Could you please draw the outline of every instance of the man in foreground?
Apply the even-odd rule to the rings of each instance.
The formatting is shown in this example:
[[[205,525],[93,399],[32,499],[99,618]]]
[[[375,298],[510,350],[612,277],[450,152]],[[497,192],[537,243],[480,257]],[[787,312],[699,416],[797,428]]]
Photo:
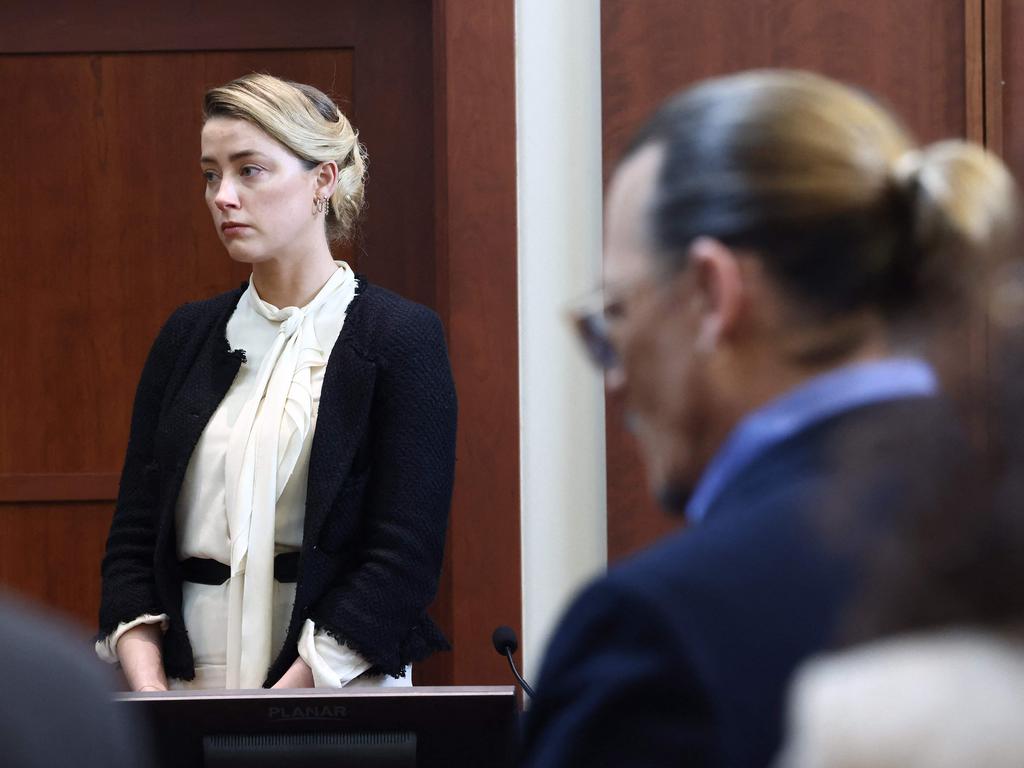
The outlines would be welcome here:
[[[918,150],[897,122],[867,96],[825,78],[792,71],[762,71],[705,81],[670,101],[641,132],[612,177],[607,199],[605,287],[598,311],[579,315],[579,327],[596,359],[608,368],[610,385],[624,387],[632,427],[642,449],[652,489],[669,509],[684,511],[691,526],[609,572],[578,597],[553,637],[525,725],[523,763],[530,766],[768,765],[779,746],[787,682],[801,660],[833,643],[870,551],[902,507],[942,493],[941,482],[922,490],[906,470],[927,453],[938,424],[949,424],[932,367],[917,352],[929,343],[920,321],[937,302],[955,313],[965,266],[952,258],[974,246],[971,214],[994,215],[1001,199],[955,183],[960,172],[1003,172],[976,146],[953,142]],[[938,431],[958,439],[954,426]]]

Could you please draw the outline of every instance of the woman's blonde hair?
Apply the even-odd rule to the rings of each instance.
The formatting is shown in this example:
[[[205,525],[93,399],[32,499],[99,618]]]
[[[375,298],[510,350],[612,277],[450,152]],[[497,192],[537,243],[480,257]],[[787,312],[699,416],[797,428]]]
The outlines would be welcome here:
[[[326,219],[327,236],[332,240],[346,241],[351,238],[363,207],[367,162],[366,149],[358,142],[358,133],[334,102],[321,91],[311,86],[282,79],[267,74],[251,73],[207,92],[204,101],[204,119],[227,117],[245,120],[255,125],[292,152],[310,169],[323,162],[335,161],[339,170],[338,182],[330,199]]]
[[[704,81],[669,101],[638,134],[626,156],[651,143],[663,146],[664,154],[651,215],[651,231],[663,266],[670,270],[684,267],[688,245],[699,236],[711,236],[730,246],[752,250],[800,308],[825,321],[867,309],[878,309],[886,317],[938,306],[948,310],[951,299],[966,300],[965,268],[1006,246],[1017,231],[1018,201],[1015,184],[1002,162],[979,146],[963,141],[945,141],[920,149],[892,114],[864,92],[812,73],[786,70],[760,70]]]

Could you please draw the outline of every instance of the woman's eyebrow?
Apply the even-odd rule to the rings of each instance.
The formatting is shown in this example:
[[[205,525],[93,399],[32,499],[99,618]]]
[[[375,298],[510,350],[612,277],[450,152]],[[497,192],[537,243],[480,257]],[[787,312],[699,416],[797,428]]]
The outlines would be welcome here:
[[[258,151],[249,149],[247,150],[242,150],[231,154],[228,159],[232,162],[245,158],[261,154]],[[201,163],[214,163],[217,161],[213,158],[208,156],[201,156]]]

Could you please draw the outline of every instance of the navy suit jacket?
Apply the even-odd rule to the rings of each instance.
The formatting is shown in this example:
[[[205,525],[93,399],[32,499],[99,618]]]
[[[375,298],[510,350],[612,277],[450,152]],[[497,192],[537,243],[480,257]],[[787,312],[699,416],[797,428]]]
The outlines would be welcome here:
[[[755,459],[717,499],[703,524],[669,537],[622,564],[582,592],[563,619],[549,647],[523,733],[523,764],[531,766],[764,766],[770,763],[781,741],[787,683],[800,661],[833,643],[847,603],[861,574],[866,549],[885,529],[890,513],[920,481],[909,455],[917,428],[944,412],[934,398],[917,398],[861,407],[813,426]]]

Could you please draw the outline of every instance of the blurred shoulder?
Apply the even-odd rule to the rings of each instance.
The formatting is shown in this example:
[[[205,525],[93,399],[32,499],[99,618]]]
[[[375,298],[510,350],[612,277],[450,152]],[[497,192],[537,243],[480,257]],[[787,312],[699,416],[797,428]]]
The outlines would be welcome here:
[[[714,583],[716,574],[741,574],[752,550],[774,549],[771,526],[762,525],[760,521],[774,519],[774,528],[780,528],[784,523],[774,512],[779,503],[767,495],[744,508],[724,510],[714,518],[695,525],[690,525],[663,537],[610,567],[606,577],[610,588],[649,594],[662,593],[676,606],[686,590]]]
[[[638,765],[715,764],[711,705],[703,679],[690,658],[673,622],[650,598],[650,593],[623,577],[632,567],[595,579],[576,596],[553,635],[542,664],[537,689],[525,719],[522,742],[522,764],[530,766],[579,765]]]
[[[960,765],[1024,765],[1024,643],[1021,638],[970,628],[953,628],[878,641],[835,654],[820,656],[804,665],[795,679],[790,698],[790,736],[783,765],[798,768],[805,766],[905,766],[907,757],[916,754],[915,764],[931,766]]]
[[[91,642],[76,628],[58,618],[41,614],[36,608],[3,596],[0,600],[0,677],[4,682],[4,715],[0,720],[0,739],[4,746],[4,764],[33,767],[74,764],[80,768],[138,768],[149,765],[140,725],[132,713],[112,701],[113,680],[108,667],[100,662],[91,651]]]
[[[35,673],[41,673],[46,668],[58,668],[61,674],[101,689],[110,685],[112,681],[104,674],[106,670],[89,658],[84,651],[87,647],[86,638],[73,627],[59,619],[44,615],[33,607],[12,598],[0,598],[0,645],[3,649],[0,659],[0,664],[9,665],[11,669],[35,668]]]
[[[689,580],[687,567],[674,559],[689,547],[685,536],[673,536],[609,568],[607,572],[595,578],[581,588],[569,605],[552,640],[551,652],[555,655],[559,646],[571,656],[576,654],[575,647],[617,646],[620,652],[627,646],[634,646],[630,653],[661,654],[671,648],[671,656],[682,649],[679,616],[682,604],[679,586]],[[658,642],[651,642],[651,636],[658,638]]]

